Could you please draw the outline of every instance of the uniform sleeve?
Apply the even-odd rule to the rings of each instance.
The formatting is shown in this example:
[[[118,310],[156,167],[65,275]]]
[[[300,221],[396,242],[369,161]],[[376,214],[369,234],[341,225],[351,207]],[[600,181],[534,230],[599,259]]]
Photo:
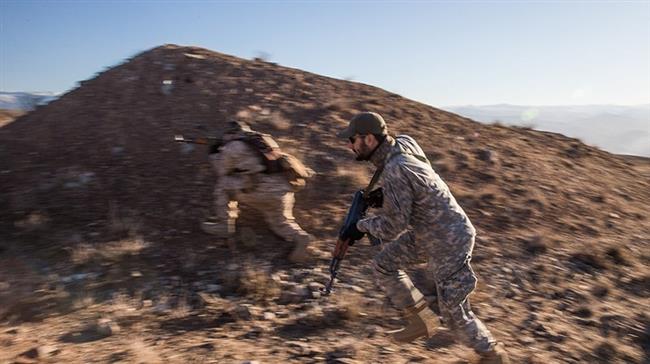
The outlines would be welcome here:
[[[383,179],[384,205],[379,215],[360,220],[357,224],[357,228],[363,232],[367,232],[374,236],[383,240],[390,241],[394,240],[408,227],[413,203],[413,189],[408,178],[409,172],[402,164],[395,164],[385,169]]]

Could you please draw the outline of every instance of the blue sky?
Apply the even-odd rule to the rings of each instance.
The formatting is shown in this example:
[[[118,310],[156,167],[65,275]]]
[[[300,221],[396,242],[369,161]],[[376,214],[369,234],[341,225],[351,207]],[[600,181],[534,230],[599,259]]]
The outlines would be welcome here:
[[[265,53],[272,62],[332,77],[367,83],[434,106],[502,103],[532,105],[639,104],[650,103],[650,1],[352,1],[239,1],[58,1],[0,0],[0,91],[64,91],[135,54],[165,43],[198,46],[248,59]]]

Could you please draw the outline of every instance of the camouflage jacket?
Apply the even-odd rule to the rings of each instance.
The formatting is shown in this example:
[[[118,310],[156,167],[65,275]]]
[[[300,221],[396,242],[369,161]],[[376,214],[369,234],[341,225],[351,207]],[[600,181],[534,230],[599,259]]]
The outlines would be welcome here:
[[[222,188],[228,190],[240,190],[252,188],[258,174],[262,174],[266,169],[258,152],[245,142],[238,140],[233,140],[221,146],[218,153],[210,155],[210,162],[218,177]]]
[[[394,139],[389,136],[377,149],[369,160],[378,168],[384,167],[379,183],[383,186],[384,199],[383,206],[377,215],[360,220],[357,224],[359,230],[370,234],[387,242],[395,240],[408,230],[416,242],[426,249],[438,279],[442,280],[456,272],[470,258],[474,243],[475,230],[468,217],[456,201],[445,182],[435,173],[418,144],[409,136],[399,136]]]
[[[295,190],[305,185],[304,179],[310,177],[313,172],[294,157],[278,151],[280,163],[287,161],[288,165],[279,164],[278,168],[287,169],[269,173],[268,166],[259,150],[255,146],[240,139],[234,139],[227,142],[219,148],[219,152],[210,155],[210,162],[220,180],[220,188],[227,190],[247,190],[264,185],[283,185],[281,190]],[[303,173],[298,176],[297,170]],[[285,184],[291,188],[284,188]]]

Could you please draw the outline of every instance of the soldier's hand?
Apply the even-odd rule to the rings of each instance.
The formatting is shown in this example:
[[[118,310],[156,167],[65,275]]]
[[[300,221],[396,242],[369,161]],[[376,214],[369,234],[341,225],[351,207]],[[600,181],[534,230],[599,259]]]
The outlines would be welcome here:
[[[353,245],[356,241],[361,239],[366,234],[363,232],[359,231],[357,227],[355,222],[355,224],[351,224],[341,235],[340,238],[343,240],[349,240],[349,245]]]

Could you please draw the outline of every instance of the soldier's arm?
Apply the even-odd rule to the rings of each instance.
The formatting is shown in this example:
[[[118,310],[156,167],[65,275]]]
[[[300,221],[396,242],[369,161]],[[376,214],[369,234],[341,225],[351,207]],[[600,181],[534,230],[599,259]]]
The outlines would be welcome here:
[[[367,232],[374,236],[383,240],[390,241],[398,237],[403,231],[407,229],[412,210],[413,194],[413,189],[408,177],[408,171],[402,164],[396,164],[388,167],[384,170],[383,199],[383,208],[379,215],[360,220],[357,224],[357,228],[363,232]]]

